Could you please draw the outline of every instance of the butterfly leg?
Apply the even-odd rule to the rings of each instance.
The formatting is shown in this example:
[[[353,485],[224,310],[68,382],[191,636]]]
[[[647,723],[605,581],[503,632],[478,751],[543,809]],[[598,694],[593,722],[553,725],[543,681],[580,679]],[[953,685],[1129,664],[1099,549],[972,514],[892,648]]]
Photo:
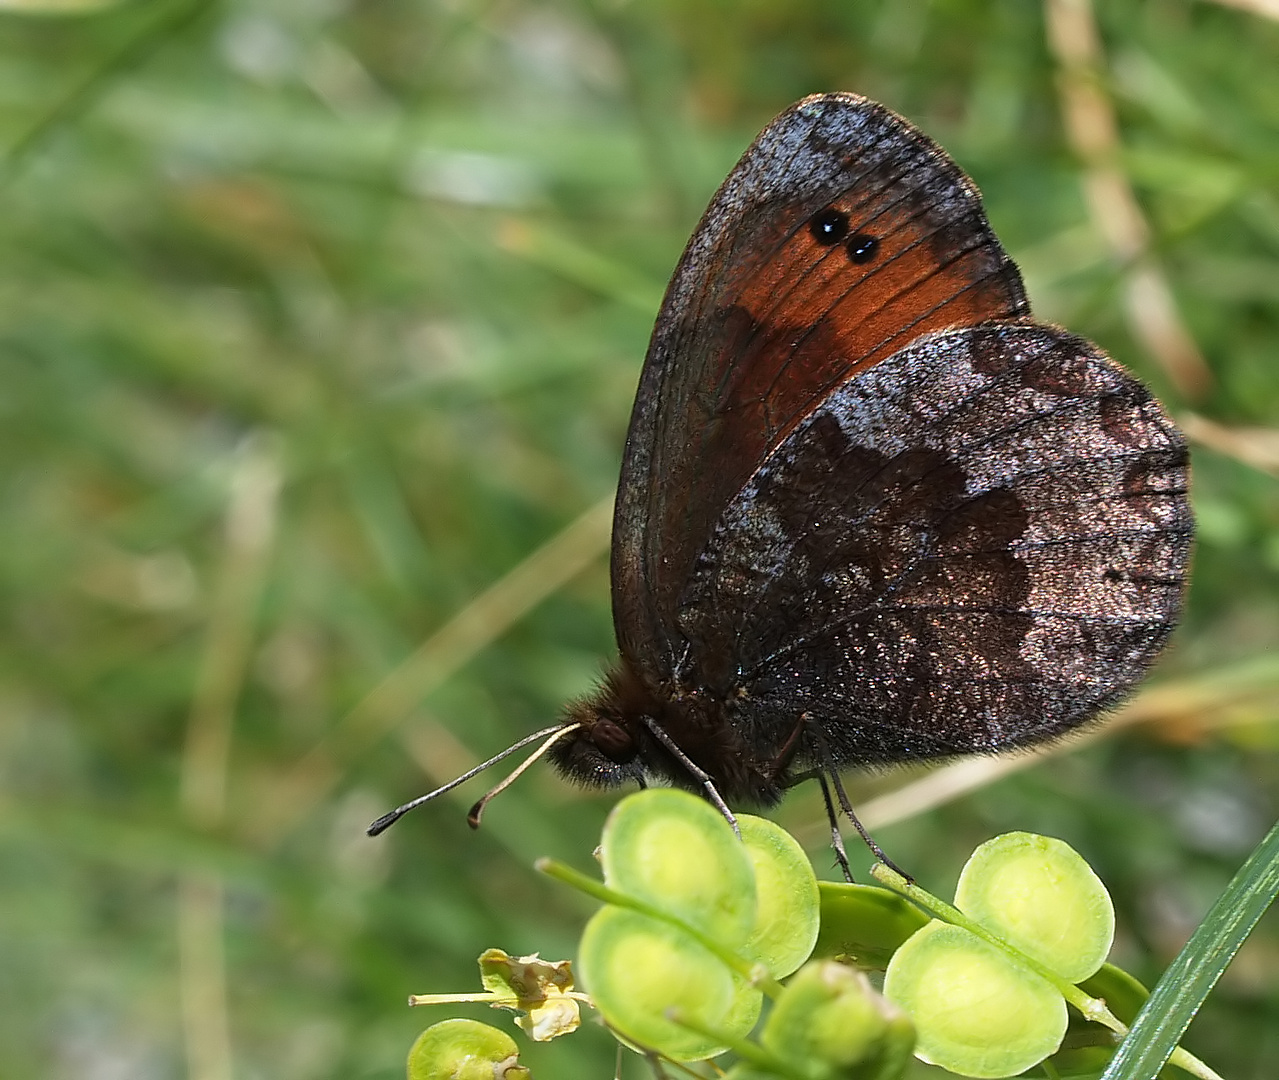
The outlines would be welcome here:
[[[812,774],[818,781],[823,798],[827,816],[831,831],[831,845],[838,863],[845,879],[850,884],[854,882],[839,826],[838,815],[831,797],[829,785],[825,776],[818,771]]]
[[[808,712],[801,712],[794,728],[768,769],[766,776],[771,783],[775,783],[789,764],[799,746],[801,734],[809,718]]]
[[[838,834],[837,816],[832,806],[826,783],[827,774],[838,800],[839,807],[854,826],[863,841],[878,860],[897,872],[913,883],[913,878],[888,858],[882,849],[862,824],[853,809],[837,770],[833,765],[821,728],[818,724],[813,730],[823,764],[821,768],[815,769],[801,777],[797,777],[796,781],[815,775],[821,785],[833,831]],[[841,860],[846,867],[847,860]]]
[[[789,789],[811,779],[817,781],[822,793],[831,834],[831,845],[837,862],[846,881],[851,884],[855,882],[851,870],[839,825],[839,816],[831,796],[830,787],[825,775],[817,768],[787,778],[784,786]]]
[[[831,770],[830,777],[841,809],[852,823],[867,846],[878,860],[905,878],[909,882],[914,882],[913,877],[888,858],[882,849],[862,824],[856,815],[837,771]]]
[[[654,719],[646,715],[641,720],[651,733],[682,766],[701,784],[711,802],[723,815],[740,839],[741,835],[737,820],[707,773],[694,763]]]

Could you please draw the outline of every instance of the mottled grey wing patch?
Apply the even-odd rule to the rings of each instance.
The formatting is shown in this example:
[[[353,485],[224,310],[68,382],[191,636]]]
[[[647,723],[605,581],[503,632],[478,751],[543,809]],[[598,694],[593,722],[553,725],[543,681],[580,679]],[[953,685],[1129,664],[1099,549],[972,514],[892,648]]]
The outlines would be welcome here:
[[[819,723],[835,765],[848,765],[1017,746],[1067,730],[1118,700],[1144,673],[1173,629],[1181,609],[1192,534],[1185,442],[1144,387],[1090,344],[1055,328],[1012,324],[939,334],[903,350],[834,390],[772,453],[723,512],[695,567],[680,605],[679,627],[690,646],[676,678],[731,698],[733,724],[779,746],[802,713]],[[817,758],[816,741],[807,739],[802,757]]]

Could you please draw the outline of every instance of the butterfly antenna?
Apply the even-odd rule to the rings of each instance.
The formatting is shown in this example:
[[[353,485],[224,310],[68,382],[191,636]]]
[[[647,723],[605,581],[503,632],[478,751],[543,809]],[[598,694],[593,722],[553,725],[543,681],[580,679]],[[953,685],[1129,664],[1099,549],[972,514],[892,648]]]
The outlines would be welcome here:
[[[526,746],[552,733],[562,734],[578,725],[567,728],[560,724],[556,724],[528,735],[487,760],[471,769],[444,785],[424,795],[420,796],[384,815],[371,824],[366,831],[369,836],[377,836],[409,811],[444,794]]]
[[[489,802],[508,787],[523,773],[540,758],[558,741],[581,727],[580,722],[557,728],[540,747],[473,805],[467,816],[468,823],[473,829],[480,826],[482,813]],[[520,745],[526,744],[529,740],[524,740]]]

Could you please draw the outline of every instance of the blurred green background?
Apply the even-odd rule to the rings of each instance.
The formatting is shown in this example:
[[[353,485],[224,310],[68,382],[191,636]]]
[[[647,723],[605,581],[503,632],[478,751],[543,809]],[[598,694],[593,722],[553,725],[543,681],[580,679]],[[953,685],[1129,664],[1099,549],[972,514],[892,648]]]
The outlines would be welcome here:
[[[585,867],[612,798],[575,792],[542,767],[493,804],[478,834],[462,819],[482,780],[370,841],[362,828],[381,812],[553,719],[611,657],[606,514],[640,363],[665,280],[710,194],[764,122],[806,92],[849,88],[880,99],[930,132],[971,172],[1042,316],[1090,336],[1147,380],[1195,438],[1195,501],[1202,526],[1187,620],[1127,726],[936,809],[878,828],[878,839],[930,889],[944,895],[975,843],[1014,827],[1063,836],[1096,865],[1120,909],[1117,960],[1152,981],[1274,817],[1279,786],[1279,445],[1279,24],[1261,13],[1190,0],[1119,0],[1099,6],[1092,37],[1086,4],[1021,0],[551,0],[148,0],[49,14],[43,0],[7,0],[0,15],[0,486],[0,633],[0,1077],[93,1080],[394,1078],[417,1031],[447,1013],[405,1008],[407,993],[476,989],[475,957],[487,946],[567,957],[591,905],[532,872],[540,854]],[[1192,1027],[1186,1044],[1234,1080],[1279,1076],[1279,925],[1269,916]],[[595,1028],[526,1055],[542,1076],[612,1076],[613,1041]],[[832,877],[814,793],[798,792],[778,812]],[[903,781],[891,775],[853,781],[860,801]]]

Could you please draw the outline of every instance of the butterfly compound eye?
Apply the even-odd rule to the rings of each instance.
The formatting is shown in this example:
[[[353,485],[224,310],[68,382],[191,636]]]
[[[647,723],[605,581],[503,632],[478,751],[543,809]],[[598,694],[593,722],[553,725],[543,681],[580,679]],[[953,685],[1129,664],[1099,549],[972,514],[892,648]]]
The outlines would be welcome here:
[[[613,788],[629,782],[642,783],[643,769],[636,744],[624,727],[612,720],[600,718],[590,724],[589,729],[579,730],[576,737],[561,740],[550,749],[548,756],[562,776],[571,781],[590,788]]]
[[[601,719],[590,729],[590,737],[595,746],[608,758],[616,763],[623,764],[634,758],[637,750],[634,740],[625,728],[609,719]]]
[[[810,231],[815,240],[824,245],[832,245],[841,241],[847,234],[849,226],[849,220],[846,214],[836,208],[830,207],[821,211],[810,220]]]

